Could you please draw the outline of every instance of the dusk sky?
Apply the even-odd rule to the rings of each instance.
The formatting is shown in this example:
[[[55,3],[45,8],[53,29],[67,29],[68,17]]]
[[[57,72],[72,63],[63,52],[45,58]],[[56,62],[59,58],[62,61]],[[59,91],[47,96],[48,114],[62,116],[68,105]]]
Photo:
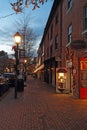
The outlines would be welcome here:
[[[3,50],[9,54],[13,53],[12,48],[12,47],[15,43],[14,42],[13,35],[18,31],[16,27],[15,29],[15,23],[20,16],[21,18],[21,13],[16,14],[12,8],[9,2],[10,2],[14,3],[13,2],[17,0],[5,0],[0,1],[0,51]],[[37,41],[37,46],[38,46],[41,40],[41,38],[43,34],[44,29],[50,13],[52,7],[53,1],[54,0],[48,0],[48,2],[44,2],[46,3],[44,5],[40,5],[40,8],[35,9],[37,10],[32,11],[32,5],[29,6],[29,8],[25,8],[25,12],[27,16],[28,14],[30,18],[30,26],[34,31],[35,32],[39,34]]]

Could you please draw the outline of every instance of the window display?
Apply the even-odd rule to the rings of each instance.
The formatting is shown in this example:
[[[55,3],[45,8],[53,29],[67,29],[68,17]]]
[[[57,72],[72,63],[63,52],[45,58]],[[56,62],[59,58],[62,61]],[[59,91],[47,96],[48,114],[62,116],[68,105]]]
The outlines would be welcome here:
[[[87,58],[81,58],[80,61],[80,66],[81,78],[81,87],[87,87]]]

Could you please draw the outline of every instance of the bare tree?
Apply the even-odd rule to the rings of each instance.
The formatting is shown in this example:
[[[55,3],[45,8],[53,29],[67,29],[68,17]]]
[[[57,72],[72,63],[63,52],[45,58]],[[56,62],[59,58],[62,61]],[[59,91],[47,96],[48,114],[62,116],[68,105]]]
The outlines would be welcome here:
[[[26,8],[27,6],[27,9],[30,4],[34,5],[33,9],[31,10],[35,10],[36,8],[40,8],[39,4],[41,3],[43,6],[44,2],[47,2],[47,0],[17,0],[14,2],[10,2],[10,6],[11,5],[13,10],[17,13],[18,13],[22,12],[23,8],[23,6],[24,4]]]
[[[35,46],[35,42],[37,37],[35,33],[31,27],[30,29],[30,15],[29,14],[25,15],[26,14],[22,13],[20,18],[18,19],[17,20],[15,23],[18,31],[22,34],[22,45],[21,46],[25,51],[26,56],[31,57],[34,55],[35,49],[34,50]]]

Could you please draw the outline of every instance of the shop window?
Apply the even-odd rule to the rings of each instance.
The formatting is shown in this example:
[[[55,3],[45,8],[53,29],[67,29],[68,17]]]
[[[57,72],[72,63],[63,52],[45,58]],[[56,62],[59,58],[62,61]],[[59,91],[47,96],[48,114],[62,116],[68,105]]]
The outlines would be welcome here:
[[[81,87],[87,87],[87,58],[81,58],[80,61],[80,65],[81,77]]]
[[[85,60],[85,58],[84,58],[80,61],[80,68],[81,70],[87,70],[87,60]],[[87,58],[86,58],[87,59]]]

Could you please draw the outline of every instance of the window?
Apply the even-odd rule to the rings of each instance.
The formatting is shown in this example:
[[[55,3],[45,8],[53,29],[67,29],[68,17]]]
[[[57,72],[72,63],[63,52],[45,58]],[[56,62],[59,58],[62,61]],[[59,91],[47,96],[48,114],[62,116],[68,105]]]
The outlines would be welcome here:
[[[49,31],[48,33],[48,42],[49,40]]]
[[[47,48],[47,57],[49,57],[49,48]]]
[[[68,8],[69,10],[72,6],[72,0],[68,0]]]
[[[58,49],[58,33],[55,38],[55,49]]]
[[[58,13],[55,18],[55,24],[59,23],[58,22]]]
[[[71,38],[72,32],[72,26],[71,24],[68,28],[68,43],[71,42]]]
[[[50,57],[52,57],[52,44],[50,47]]]
[[[44,54],[44,44],[42,47],[42,57]]]
[[[87,29],[87,5],[84,9],[84,29]]]
[[[52,40],[53,32],[53,24],[51,27],[50,38],[50,40]]]

